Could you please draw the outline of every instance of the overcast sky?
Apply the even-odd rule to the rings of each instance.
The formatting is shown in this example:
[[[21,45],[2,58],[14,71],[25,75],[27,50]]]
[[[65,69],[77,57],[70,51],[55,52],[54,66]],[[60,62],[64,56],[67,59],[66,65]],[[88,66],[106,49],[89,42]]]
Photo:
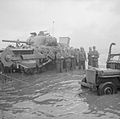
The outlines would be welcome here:
[[[108,47],[111,42],[115,42],[120,44],[120,0],[0,0],[0,43],[3,44],[1,39],[8,39],[15,40],[17,39],[26,40],[29,35],[29,33],[34,31],[38,33],[41,30],[48,30],[48,32],[52,33],[53,22],[54,20],[54,34],[57,38],[61,36],[69,36],[71,39],[71,46],[78,47],[82,46],[86,48],[87,50],[89,46],[91,46],[96,45],[99,50],[103,48],[108,48]],[[0,45],[1,49],[3,46]]]

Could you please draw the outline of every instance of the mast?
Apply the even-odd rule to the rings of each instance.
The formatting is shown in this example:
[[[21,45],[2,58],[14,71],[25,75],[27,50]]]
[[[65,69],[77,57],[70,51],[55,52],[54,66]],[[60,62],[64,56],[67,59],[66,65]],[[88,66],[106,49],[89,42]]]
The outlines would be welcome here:
[[[53,20],[52,25],[52,34],[54,38],[54,24],[55,22]]]

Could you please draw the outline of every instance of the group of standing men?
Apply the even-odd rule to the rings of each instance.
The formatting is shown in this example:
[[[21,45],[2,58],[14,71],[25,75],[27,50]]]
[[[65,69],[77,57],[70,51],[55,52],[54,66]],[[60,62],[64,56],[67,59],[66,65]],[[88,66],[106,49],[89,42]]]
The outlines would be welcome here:
[[[68,72],[69,70],[73,70],[77,67],[75,67],[76,65],[76,61],[74,56],[72,50],[64,49],[56,53],[56,59],[55,57],[56,65],[57,72],[61,72],[65,71]]]
[[[86,53],[83,47],[80,47],[80,49],[74,49],[74,48],[62,50],[61,51],[56,53],[56,66],[57,72],[61,72],[65,71],[69,72],[68,71],[76,69],[76,65],[79,69],[84,70],[85,70],[85,63],[87,60]],[[98,61],[99,55],[98,51],[97,51],[95,46],[93,46],[93,50],[90,46],[89,50],[88,55],[88,65],[94,67],[98,67]]]

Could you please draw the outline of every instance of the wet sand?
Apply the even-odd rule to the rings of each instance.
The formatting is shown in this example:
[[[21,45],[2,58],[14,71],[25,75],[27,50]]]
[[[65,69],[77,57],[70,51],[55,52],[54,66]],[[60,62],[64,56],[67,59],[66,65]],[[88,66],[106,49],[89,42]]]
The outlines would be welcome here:
[[[78,83],[84,75],[83,72],[77,70],[77,71],[70,72],[66,73],[55,73],[55,71],[51,71],[40,74],[31,75],[13,74],[14,80],[10,81],[8,81],[0,86],[0,119],[119,119],[120,115],[120,92],[118,92],[118,94],[107,96],[97,96],[97,92],[93,92],[86,88],[81,88],[80,84]]]

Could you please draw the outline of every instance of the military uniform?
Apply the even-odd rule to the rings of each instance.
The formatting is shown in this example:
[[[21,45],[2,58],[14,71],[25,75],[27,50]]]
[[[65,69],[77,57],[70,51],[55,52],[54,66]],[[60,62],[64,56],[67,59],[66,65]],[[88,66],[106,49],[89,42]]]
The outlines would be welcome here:
[[[72,54],[71,59],[71,70],[74,70],[75,68],[75,58]]]
[[[64,55],[65,59],[65,70],[68,72],[70,70],[71,66],[71,61],[70,54],[68,50],[69,49],[65,49]]]
[[[63,72],[64,71],[63,66],[64,62],[64,58],[61,54],[61,60],[60,58],[61,62],[60,67],[60,72]]]
[[[72,70],[76,69],[76,58],[75,49],[71,48],[71,68]]]
[[[60,72],[60,67],[61,63],[60,62],[60,58],[61,56],[59,52],[56,54],[56,68],[57,72]]]
[[[59,51],[56,55],[56,66],[57,72],[63,72],[63,64],[64,58]]]
[[[93,49],[89,48],[88,57],[88,65],[91,66],[92,64],[92,50]]]
[[[95,51],[92,51],[92,66],[94,67],[98,67],[98,62],[99,54],[97,50],[93,50]]]
[[[71,65],[71,59],[69,55],[68,58],[67,56],[65,60],[66,64],[66,70],[67,72],[70,71]]]
[[[83,48],[80,50],[79,59],[79,69],[83,69],[84,71],[85,67],[86,55],[86,54]]]
[[[79,49],[76,49],[76,63],[78,67],[80,64],[79,65],[80,61],[80,53]]]
[[[75,55],[73,61],[74,65],[74,69],[76,69],[76,59]]]
[[[34,38],[38,35],[34,32],[29,34],[31,34],[31,35],[27,40],[27,44],[30,45],[34,44]]]

